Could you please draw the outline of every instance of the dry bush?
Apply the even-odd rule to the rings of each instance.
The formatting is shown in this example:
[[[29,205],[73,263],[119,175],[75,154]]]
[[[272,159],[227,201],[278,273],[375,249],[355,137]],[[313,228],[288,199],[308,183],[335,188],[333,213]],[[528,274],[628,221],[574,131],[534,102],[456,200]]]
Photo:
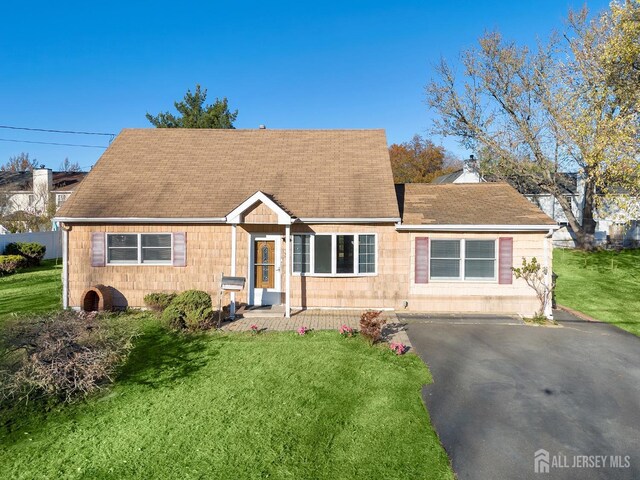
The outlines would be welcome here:
[[[386,323],[386,319],[382,315],[383,311],[366,311],[361,315],[360,324],[360,334],[367,338],[370,344],[372,345],[379,341],[381,337],[383,325]]]
[[[112,382],[117,367],[123,363],[132,347],[133,334],[130,327],[124,328],[108,316],[100,316],[95,313],[87,314],[67,311],[54,314],[18,320],[7,326],[1,339],[3,353],[0,359],[0,399],[18,402],[38,398],[46,398],[69,402],[87,396]]]

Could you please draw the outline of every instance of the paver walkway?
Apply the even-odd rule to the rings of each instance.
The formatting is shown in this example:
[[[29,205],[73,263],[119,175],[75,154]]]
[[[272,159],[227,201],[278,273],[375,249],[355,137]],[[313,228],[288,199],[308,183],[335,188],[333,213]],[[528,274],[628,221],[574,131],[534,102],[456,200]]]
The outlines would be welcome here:
[[[363,311],[357,310],[311,310],[293,311],[290,318],[278,317],[259,317],[239,318],[233,321],[223,322],[222,330],[237,332],[250,331],[252,325],[257,325],[260,330],[269,331],[294,331],[303,326],[313,330],[337,330],[343,325],[359,330],[359,322]],[[410,347],[409,339],[404,329],[404,325],[399,322],[394,311],[384,311],[383,314],[387,321],[383,333],[386,340],[401,342]]]

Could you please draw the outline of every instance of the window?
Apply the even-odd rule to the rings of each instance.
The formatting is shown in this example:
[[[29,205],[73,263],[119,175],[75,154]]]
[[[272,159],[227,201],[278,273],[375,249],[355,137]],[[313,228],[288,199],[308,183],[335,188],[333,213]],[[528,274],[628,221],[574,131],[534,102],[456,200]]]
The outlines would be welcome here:
[[[431,278],[460,278],[460,240],[432,240],[431,245],[431,251],[430,274]]]
[[[465,240],[465,279],[493,279],[495,276],[495,256],[496,245],[494,240]]]
[[[360,273],[375,273],[375,235],[359,235],[359,255],[358,259],[359,265],[358,269]]]
[[[376,236],[372,234],[305,234],[293,236],[293,273],[327,276],[340,275],[352,276],[357,275],[376,275]]]
[[[172,264],[172,234],[107,234],[107,264]]]
[[[56,206],[58,207],[62,205],[68,198],[70,194],[56,194]]]
[[[295,235],[293,239],[293,272],[307,273],[310,272],[310,235]]]
[[[430,278],[444,280],[496,280],[496,240],[432,240],[431,245],[429,269],[430,273]]]

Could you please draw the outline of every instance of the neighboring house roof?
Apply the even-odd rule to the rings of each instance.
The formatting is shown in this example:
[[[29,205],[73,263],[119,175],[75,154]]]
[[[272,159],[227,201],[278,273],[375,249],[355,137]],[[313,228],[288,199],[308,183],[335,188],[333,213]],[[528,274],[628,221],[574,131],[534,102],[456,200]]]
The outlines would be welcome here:
[[[20,191],[28,192],[33,190],[32,184],[33,176],[32,171],[10,172],[0,171],[0,189],[19,192]],[[58,172],[54,171],[52,174],[53,181],[52,183],[53,191],[61,191],[68,192],[74,190],[88,173],[84,172]]]
[[[556,224],[551,218],[506,183],[470,183],[441,185],[427,184],[406,184],[397,197],[403,201],[403,224],[408,225],[547,225],[552,226]]]
[[[447,184],[454,183],[463,173],[463,169],[459,169],[459,170],[446,174],[439,176],[432,180],[431,184]]]
[[[399,218],[385,134],[383,130],[292,130],[124,129],[111,144],[85,179],[57,213],[60,218],[223,218],[257,191],[261,191],[298,218]]]
[[[54,171],[52,175],[53,179],[53,191],[62,192],[68,192],[73,191],[77,188],[87,175],[87,172],[58,172]]]

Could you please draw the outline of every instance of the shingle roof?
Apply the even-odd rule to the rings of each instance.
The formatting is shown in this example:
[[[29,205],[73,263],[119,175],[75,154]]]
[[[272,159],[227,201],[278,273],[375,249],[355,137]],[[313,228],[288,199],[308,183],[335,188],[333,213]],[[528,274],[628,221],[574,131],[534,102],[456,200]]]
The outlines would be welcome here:
[[[404,188],[403,224],[411,225],[556,225],[553,220],[509,185],[505,183],[475,183],[473,184],[406,184]]]
[[[141,218],[222,218],[258,190],[269,195],[296,217],[329,218],[398,218],[398,211],[384,130],[281,130],[125,129],[115,139],[79,187],[57,212],[60,217],[89,218],[126,217]]]
[[[3,190],[18,191],[25,191],[32,190],[32,186],[33,172],[29,171],[11,172],[3,170],[0,174],[0,186]],[[74,172],[52,171],[52,185],[53,191],[71,191],[75,189],[88,173],[84,172]]]
[[[431,183],[434,184],[447,184],[452,183],[463,174],[463,169],[460,169],[453,172],[436,177]]]

